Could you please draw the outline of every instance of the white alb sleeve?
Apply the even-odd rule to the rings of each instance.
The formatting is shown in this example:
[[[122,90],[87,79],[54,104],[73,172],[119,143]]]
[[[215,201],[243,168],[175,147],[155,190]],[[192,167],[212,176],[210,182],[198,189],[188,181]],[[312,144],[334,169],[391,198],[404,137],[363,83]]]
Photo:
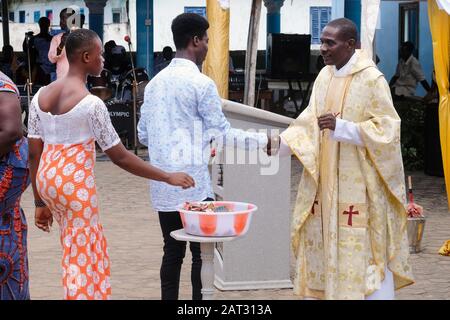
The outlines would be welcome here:
[[[336,126],[334,131],[331,131],[330,137],[334,140],[340,142],[350,143],[359,146],[364,146],[364,143],[361,137],[358,126],[353,122],[337,118],[336,121]]]
[[[280,157],[285,157],[290,156],[292,155],[292,151],[291,149],[282,136],[280,136],[280,144],[279,153],[278,153]]]

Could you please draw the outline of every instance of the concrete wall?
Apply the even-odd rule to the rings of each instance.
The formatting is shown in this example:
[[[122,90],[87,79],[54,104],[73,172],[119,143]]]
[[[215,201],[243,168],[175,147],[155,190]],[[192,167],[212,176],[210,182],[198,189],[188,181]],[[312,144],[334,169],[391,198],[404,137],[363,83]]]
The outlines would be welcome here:
[[[345,0],[332,0],[332,19],[335,19],[340,18],[345,16]]]
[[[389,81],[395,73],[396,67],[398,60],[399,38],[399,3],[409,1],[381,1],[381,29],[376,32],[376,51],[381,61],[378,66],[380,70],[384,73],[387,80]],[[427,2],[421,1],[419,9],[419,59],[428,82],[430,83],[433,69],[433,59],[431,35],[429,27],[428,14],[428,7]],[[420,83],[417,88],[416,95],[421,96],[426,94]]]
[[[399,9],[397,1],[383,1],[381,4],[381,12],[380,23],[381,29],[377,30],[376,35],[376,52],[380,59],[380,63],[378,65],[379,69],[383,72],[388,82],[391,79],[395,72],[398,60],[399,24]]]
[[[420,14],[419,40],[419,58],[423,68],[426,77],[429,84],[431,83],[432,72],[434,68],[434,64],[432,42],[431,33],[429,25],[428,12],[428,2],[421,2],[419,10]],[[418,94],[421,96],[425,95],[425,91],[421,85],[419,87]]]

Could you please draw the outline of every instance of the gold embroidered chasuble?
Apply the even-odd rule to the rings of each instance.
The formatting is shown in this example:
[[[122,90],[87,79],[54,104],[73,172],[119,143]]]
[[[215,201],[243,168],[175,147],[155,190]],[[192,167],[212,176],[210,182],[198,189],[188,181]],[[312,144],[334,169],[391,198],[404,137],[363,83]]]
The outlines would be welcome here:
[[[412,271],[409,262],[409,251],[406,228],[407,219],[404,176],[400,145],[400,120],[393,106],[388,85],[384,77],[371,60],[366,59],[358,52],[358,61],[353,65],[350,76],[343,78],[334,77],[333,67],[328,66],[322,69],[315,82],[309,105],[282,135],[304,168],[293,215],[291,234],[292,245],[296,259],[296,274],[294,284],[294,293],[301,296],[328,299],[362,299],[379,289],[387,268],[393,272],[396,289],[413,283]],[[353,144],[337,142],[331,139],[329,130],[320,131],[317,122],[317,116],[331,112],[357,124],[365,147],[360,147]]]

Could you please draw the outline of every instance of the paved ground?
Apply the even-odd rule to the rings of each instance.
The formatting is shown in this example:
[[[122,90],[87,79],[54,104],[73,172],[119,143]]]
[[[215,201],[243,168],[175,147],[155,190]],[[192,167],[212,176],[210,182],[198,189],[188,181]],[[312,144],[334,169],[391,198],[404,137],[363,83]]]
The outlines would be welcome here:
[[[98,162],[96,168],[97,183],[100,200],[101,218],[109,244],[112,267],[112,279],[113,299],[160,299],[159,278],[159,270],[162,253],[162,238],[157,216],[150,207],[146,181],[135,177],[119,169],[109,162]],[[397,299],[450,299],[450,258],[438,255],[438,250],[445,240],[450,238],[450,214],[447,209],[443,178],[428,177],[422,173],[412,173],[415,184],[415,201],[424,206],[427,217],[423,242],[423,249],[421,253],[412,255],[412,262],[417,283],[397,292]],[[36,299],[61,299],[63,295],[61,284],[60,263],[61,254],[57,224],[49,235],[44,233],[34,227],[31,187],[23,195],[23,204],[29,223],[29,234],[28,239],[29,249],[31,298]],[[290,288],[282,290],[265,290],[217,292],[216,299],[296,299]],[[180,299],[190,299],[190,266],[187,262],[183,267],[180,291]],[[300,167],[293,161],[292,200],[295,196],[300,175]],[[185,262],[191,260],[188,253]]]

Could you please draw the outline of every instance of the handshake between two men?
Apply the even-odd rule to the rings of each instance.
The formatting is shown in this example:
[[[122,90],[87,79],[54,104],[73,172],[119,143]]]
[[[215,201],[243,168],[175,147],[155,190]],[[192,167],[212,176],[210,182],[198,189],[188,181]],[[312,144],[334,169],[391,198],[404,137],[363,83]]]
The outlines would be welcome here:
[[[317,118],[318,122],[319,129],[322,130],[328,129],[331,130],[335,130],[336,126],[336,118],[341,113],[327,113],[322,115]],[[281,148],[283,148],[281,139],[279,134],[274,136],[268,136],[268,143],[265,150],[269,156],[276,155]],[[287,150],[289,146],[285,146]]]

